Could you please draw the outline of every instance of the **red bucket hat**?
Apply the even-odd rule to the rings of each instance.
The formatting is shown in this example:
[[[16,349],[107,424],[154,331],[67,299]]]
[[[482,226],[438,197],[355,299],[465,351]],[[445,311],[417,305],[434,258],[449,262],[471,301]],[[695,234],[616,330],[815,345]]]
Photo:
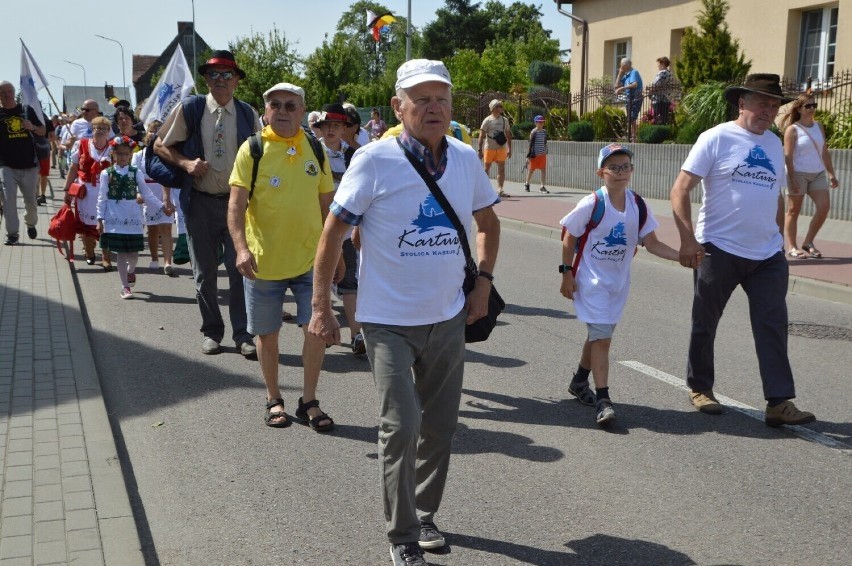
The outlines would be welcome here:
[[[222,66],[232,68],[238,75],[242,79],[246,77],[245,72],[238,67],[233,53],[227,50],[216,50],[206,62],[198,67],[198,71],[203,75],[205,75],[208,69],[213,66]]]

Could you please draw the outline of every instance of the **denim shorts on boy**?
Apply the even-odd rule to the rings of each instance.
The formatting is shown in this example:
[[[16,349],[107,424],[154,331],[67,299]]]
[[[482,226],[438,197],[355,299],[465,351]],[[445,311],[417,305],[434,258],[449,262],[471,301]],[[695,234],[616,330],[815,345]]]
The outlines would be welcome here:
[[[244,279],[245,297],[248,323],[247,328],[248,332],[254,335],[264,335],[276,332],[282,325],[281,313],[287,288],[291,290],[294,296],[297,307],[295,322],[301,325],[308,324],[312,315],[311,302],[313,287],[313,270],[291,279],[279,280]]]
[[[588,337],[588,341],[590,342],[603,339],[611,339],[614,333],[616,324],[597,323],[587,323]]]
[[[345,271],[342,280],[338,282],[337,289],[339,294],[353,294],[357,293],[358,286],[357,275],[357,253],[351,239],[345,239],[342,248],[342,254],[345,266]]]
[[[794,172],[789,180],[787,191],[787,196],[803,196],[817,190],[829,190],[829,184],[825,170],[817,173]],[[792,181],[796,181],[797,191],[792,191]]]

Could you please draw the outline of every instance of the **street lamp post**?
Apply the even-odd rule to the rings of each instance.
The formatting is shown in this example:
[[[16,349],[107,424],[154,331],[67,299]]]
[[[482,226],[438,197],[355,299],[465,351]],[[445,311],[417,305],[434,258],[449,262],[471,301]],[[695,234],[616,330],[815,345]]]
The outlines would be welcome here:
[[[78,63],[72,62],[73,61],[64,60],[64,62],[77,66],[81,68],[83,72],[84,82],[84,95],[87,99],[88,97],[87,86],[86,71],[84,66]]]
[[[63,77],[51,74],[48,74],[48,76],[59,79],[63,82],[64,87],[67,87],[67,83],[65,79]],[[58,112],[65,112],[65,107],[61,108],[57,107]],[[63,90],[63,97],[62,95],[63,105],[64,105],[65,96],[64,89]]]
[[[94,34],[96,37],[113,42],[119,45],[121,51],[122,73],[122,77],[123,85],[125,93],[129,99],[129,93],[127,92],[125,66],[125,60],[123,46],[120,42],[114,39],[103,36],[104,35]]]

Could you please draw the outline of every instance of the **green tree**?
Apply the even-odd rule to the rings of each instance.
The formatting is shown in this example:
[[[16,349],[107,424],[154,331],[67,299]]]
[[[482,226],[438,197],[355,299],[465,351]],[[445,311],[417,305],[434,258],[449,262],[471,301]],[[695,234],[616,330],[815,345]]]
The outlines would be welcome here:
[[[446,0],[446,6],[436,11],[436,19],[425,26],[423,30],[423,36],[425,41],[424,56],[433,59],[446,59],[450,57],[460,49],[471,49],[477,52],[482,52],[485,48],[488,41],[494,38],[494,34],[488,14],[480,9],[480,3],[472,4],[470,0]]]
[[[342,14],[338,22],[336,36],[341,35],[345,38],[350,49],[354,51],[360,61],[359,70],[362,82],[366,84],[377,79],[382,76],[391,64],[391,60],[396,60],[392,53],[402,49],[404,59],[406,21],[404,17],[394,14],[396,22],[389,25],[387,34],[382,36],[380,41],[376,42],[367,26],[366,11],[369,10],[378,15],[391,12],[380,3],[362,0],[358,0],[352,4],[348,10]]]
[[[527,42],[543,37],[548,40],[551,35],[551,30],[545,30],[541,24],[542,13],[540,5],[526,4],[522,2],[513,2],[509,7],[496,0],[489,0],[484,6],[483,11],[487,16],[492,33],[494,38],[505,38]]]
[[[677,77],[686,90],[709,81],[718,81],[728,83],[744,78],[751,68],[751,61],[746,61],[744,55],[740,51],[739,41],[732,38],[725,20],[729,7],[727,0],[702,0],[703,10],[699,12],[697,22],[699,30],[690,27],[686,28],[681,44],[682,50],[680,57],[674,62]]]
[[[485,81],[483,77],[482,61],[479,53],[471,49],[461,49],[454,55],[447,60],[446,64],[452,78],[455,90],[480,91],[484,90]]]
[[[563,70],[561,65],[555,63],[535,60],[529,66],[529,76],[533,84],[549,86],[555,84],[562,78]]]
[[[337,34],[330,42],[327,36],[322,45],[305,59],[305,72],[304,87],[306,91],[306,102],[309,109],[319,109],[323,104],[342,101],[341,85],[358,82],[362,75],[361,60],[357,51],[350,48],[349,41],[343,34]]]
[[[298,55],[290,46],[283,32],[274,27],[266,36],[256,32],[229,42],[229,48],[234,54],[237,64],[246,74],[246,78],[241,80],[234,96],[258,108],[263,108],[263,92],[271,86],[279,82],[288,82],[299,83],[298,71],[302,63]]]

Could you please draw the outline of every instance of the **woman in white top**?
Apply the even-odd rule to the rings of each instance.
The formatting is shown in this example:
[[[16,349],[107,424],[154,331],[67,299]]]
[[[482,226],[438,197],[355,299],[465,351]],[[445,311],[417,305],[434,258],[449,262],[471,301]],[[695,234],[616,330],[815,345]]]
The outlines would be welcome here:
[[[787,194],[788,203],[784,226],[785,243],[790,257],[798,259],[815,258],[822,258],[822,254],[814,245],[814,239],[827,217],[830,209],[829,187],[837,188],[838,184],[825,138],[825,132],[823,126],[814,120],[817,105],[813,93],[807,92],[799,96],[792,104],[790,111],[781,123],[784,134],[784,151],[788,183]],[[797,222],[805,194],[809,195],[814,202],[815,210],[806,236],[800,249],[797,246]]]

